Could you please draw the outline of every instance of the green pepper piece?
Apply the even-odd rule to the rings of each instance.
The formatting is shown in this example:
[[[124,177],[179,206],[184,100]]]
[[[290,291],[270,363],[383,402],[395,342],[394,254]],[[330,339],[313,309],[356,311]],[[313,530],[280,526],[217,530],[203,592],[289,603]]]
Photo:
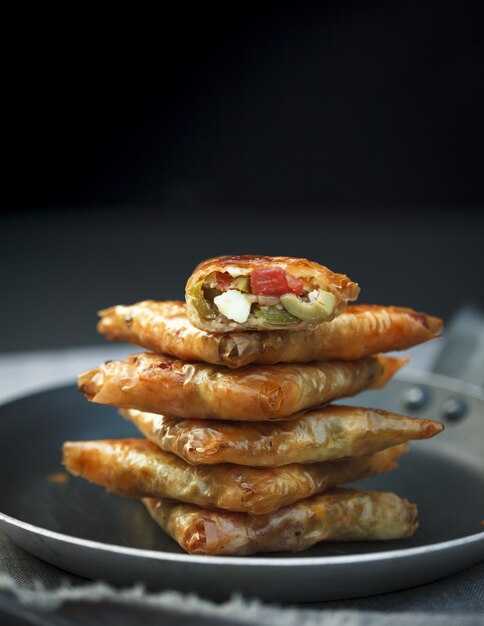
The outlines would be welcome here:
[[[288,312],[301,320],[309,322],[323,322],[333,313],[336,303],[336,298],[332,293],[320,290],[316,302],[312,303],[303,301],[294,294],[290,293],[281,295],[280,299],[281,303]]]
[[[288,325],[297,324],[299,320],[283,309],[272,308],[266,309],[254,308],[253,313],[256,318],[261,318],[269,324],[278,325]]]
[[[234,288],[242,292],[249,293],[251,293],[250,286],[249,277],[247,276],[240,276],[234,279],[233,288]]]
[[[208,319],[212,319],[216,316],[214,312],[205,298],[203,287],[205,281],[199,281],[191,288],[189,293],[193,300],[193,304],[199,315],[201,317]]]

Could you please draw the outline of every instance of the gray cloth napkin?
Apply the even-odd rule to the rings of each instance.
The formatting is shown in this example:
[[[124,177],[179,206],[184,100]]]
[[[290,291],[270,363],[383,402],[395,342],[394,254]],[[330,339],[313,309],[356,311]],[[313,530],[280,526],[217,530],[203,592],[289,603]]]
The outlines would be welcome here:
[[[484,625],[484,563],[442,580],[415,588],[373,597],[286,607],[276,606],[236,597],[227,602],[219,604],[191,595],[185,595],[169,590],[148,594],[141,585],[128,589],[117,589],[100,582],[92,582],[62,571],[28,554],[17,547],[0,532],[0,624],[70,626],[101,623],[105,626],[136,624],[181,624],[206,626],[210,624],[304,626],[381,626],[389,624],[393,626],[432,626],[440,624]],[[83,348],[43,353],[29,353],[0,356],[0,402],[41,388],[72,382],[76,374],[98,362],[129,353],[129,347],[111,345],[100,348]],[[415,369],[426,369],[433,359],[437,349],[434,344],[428,344],[412,351]]]
[[[484,624],[484,563],[439,581],[407,590],[372,597],[286,607],[267,605],[238,597],[219,604],[191,595],[168,591],[148,593],[139,585],[126,589],[117,589],[100,582],[94,583],[62,571],[37,559],[18,548],[6,537],[0,533],[0,623],[71,626],[102,623],[106,626],[137,624],[162,624],[166,625],[189,624],[204,626],[223,624],[261,626],[276,624],[282,626],[359,626],[374,625],[411,626],[442,624]],[[18,621],[7,622],[2,617]]]
[[[101,623],[105,626],[122,626],[130,624],[163,624],[168,626],[182,624],[205,626],[223,624],[261,626],[276,624],[280,626],[388,626],[452,625],[457,624],[471,625],[484,623],[484,563],[437,582],[411,589],[368,598],[286,607],[263,604],[257,601],[235,597],[224,603],[218,604],[190,595],[169,591],[146,593],[141,585],[126,589],[116,589],[103,583],[92,583],[78,577],[67,574],[25,553],[4,537],[0,537],[0,573],[0,602],[0,623],[70,626]],[[6,622],[2,617],[19,621]]]

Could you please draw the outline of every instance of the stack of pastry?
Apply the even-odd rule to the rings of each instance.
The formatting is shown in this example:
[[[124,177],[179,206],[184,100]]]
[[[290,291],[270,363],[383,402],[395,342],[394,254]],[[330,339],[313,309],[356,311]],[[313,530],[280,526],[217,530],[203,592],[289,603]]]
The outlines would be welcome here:
[[[415,506],[397,495],[337,487],[393,469],[398,458],[407,451],[409,440],[430,438],[442,430],[442,424],[373,409],[330,404],[335,400],[383,386],[406,361],[379,353],[407,348],[435,337],[442,329],[442,320],[404,308],[379,306],[346,306],[358,296],[359,287],[346,277],[305,259],[245,256],[214,258],[198,266],[186,285],[186,303],[144,301],[131,306],[117,306],[100,312],[99,331],[111,340],[130,342],[151,351],[134,355],[123,361],[110,361],[79,376],[79,388],[90,401],[117,406],[124,417],[133,422],[146,438],[65,443],[64,463],[69,471],[116,493],[142,500],[154,520],[190,554],[251,554],[259,551],[301,551],[320,541],[384,540],[410,536],[417,527]]]

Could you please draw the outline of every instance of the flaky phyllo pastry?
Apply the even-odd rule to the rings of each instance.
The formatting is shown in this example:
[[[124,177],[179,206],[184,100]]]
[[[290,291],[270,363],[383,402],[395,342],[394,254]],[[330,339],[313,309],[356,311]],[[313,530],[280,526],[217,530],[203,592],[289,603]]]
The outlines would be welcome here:
[[[321,493],[341,484],[349,483],[391,470],[396,466],[396,460],[409,449],[406,444],[392,447],[369,456],[331,462],[307,464],[293,464],[275,468],[257,468],[228,464],[206,466],[202,465],[191,465],[174,455],[160,450],[155,444],[143,439],[113,440],[77,442],[66,442],[63,447],[63,463],[70,472],[120,495],[136,498],[150,497],[159,498],[172,498],[206,507],[242,512],[258,515],[268,513],[313,495]]]
[[[185,303],[172,301],[160,302],[148,300],[129,306],[118,305],[101,311],[98,329],[108,340],[129,342],[157,353],[164,353],[186,360],[195,360],[235,368],[251,363],[270,364],[281,362],[301,362],[332,360],[355,360],[380,352],[406,349],[438,336],[442,329],[442,321],[438,318],[406,308],[391,306],[365,305],[352,305],[332,321],[306,330],[290,331],[210,333],[196,328],[187,319]]]
[[[321,541],[366,541],[398,539],[411,536],[417,528],[415,505],[393,494],[345,489],[336,489],[327,493],[310,498],[268,514],[256,516],[239,513],[212,510],[171,500],[144,499],[144,504],[155,521],[166,532],[188,553],[214,555],[245,555],[261,552],[290,551],[294,552],[304,550]]]
[[[188,318],[193,325],[203,330],[220,333],[251,330],[300,329],[309,328],[331,320],[345,310],[348,301],[356,300],[360,288],[346,276],[335,273],[325,267],[305,259],[243,255],[219,257],[200,263],[188,280],[185,291]]]
[[[217,366],[194,362],[186,362],[170,357],[148,353],[134,355],[123,361],[109,361],[97,368],[81,374],[78,380],[79,388],[90,401],[126,408],[132,408],[179,417],[224,419],[229,420],[261,421],[294,418],[296,413],[302,410],[328,403],[338,398],[352,396],[365,389],[381,387],[407,360],[378,355],[352,362],[336,361],[301,364],[281,364],[270,366],[258,366],[252,365],[232,370]]]
[[[210,464],[231,463],[256,467],[274,467],[295,463],[313,463],[369,455],[386,448],[412,440],[425,439],[435,436],[443,430],[443,425],[435,421],[412,418],[382,410],[330,405],[323,408],[308,410],[292,421],[262,422],[234,422],[218,420],[196,420],[171,417],[130,409],[121,410],[121,414],[136,425],[140,432],[163,450],[175,454],[191,464]]]
[[[119,495],[142,500],[153,520],[190,554],[241,555],[263,552],[304,550],[321,541],[351,541],[396,539],[411,536],[417,527],[415,506],[393,494],[336,488],[395,469],[411,440],[429,439],[443,430],[441,423],[370,408],[335,405],[333,401],[384,386],[407,360],[381,354],[406,349],[439,336],[443,320],[405,307],[349,304],[359,295],[359,287],[346,276],[306,259],[246,255],[212,258],[198,265],[186,284],[186,302],[145,300],[129,306],[118,305],[99,312],[98,331],[109,340],[130,342],[148,351],[120,360],[112,360],[79,375],[78,387],[89,401],[116,407],[146,438],[67,442],[63,448],[63,462],[68,471]]]

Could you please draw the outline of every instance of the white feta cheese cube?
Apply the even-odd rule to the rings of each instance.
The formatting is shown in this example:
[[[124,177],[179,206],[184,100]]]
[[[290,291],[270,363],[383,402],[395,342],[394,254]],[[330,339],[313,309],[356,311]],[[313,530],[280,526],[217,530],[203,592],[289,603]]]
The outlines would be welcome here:
[[[214,298],[214,302],[220,312],[229,319],[241,323],[246,322],[249,316],[251,305],[249,299],[241,292],[237,290],[229,290]]]

